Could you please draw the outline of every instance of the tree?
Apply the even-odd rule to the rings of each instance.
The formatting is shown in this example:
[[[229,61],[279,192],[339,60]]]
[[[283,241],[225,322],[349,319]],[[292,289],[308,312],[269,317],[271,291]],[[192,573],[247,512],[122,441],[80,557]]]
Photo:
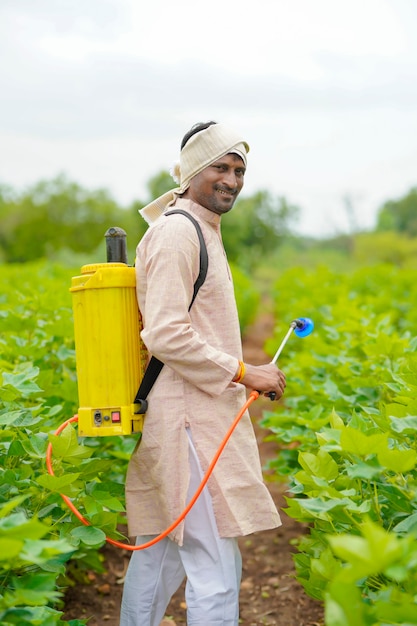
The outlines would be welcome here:
[[[157,174],[150,179],[147,184],[147,188],[149,193],[150,201],[162,195],[172,189],[179,186],[174,180],[167,170],[163,170]]]
[[[390,200],[385,203],[379,211],[376,231],[385,231],[390,230],[405,234],[411,237],[417,237],[417,186],[410,190],[406,196],[398,200]]]
[[[63,249],[78,253],[89,255],[103,243],[105,232],[112,226],[119,226],[127,232],[128,258],[134,258],[134,249],[148,227],[146,223],[137,213],[147,203],[136,199],[127,210],[119,206],[106,189],[101,189],[90,191],[61,175],[53,179],[41,181],[19,194],[9,187],[0,186],[0,216],[2,227],[0,234],[0,253],[4,262],[22,262],[35,260],[43,257],[50,258]],[[232,211],[224,217],[222,225],[223,238],[230,261],[248,270],[276,249],[290,234],[290,225],[298,217],[298,208],[289,204],[284,197],[274,197],[266,191],[260,191],[251,196],[239,199]],[[168,172],[163,170],[150,179],[147,185],[150,201],[176,186]]]
[[[251,196],[238,200],[231,212],[224,216],[222,223],[222,231],[224,243],[229,259],[243,268],[248,270],[269,254],[273,252],[282,244],[283,240],[291,236],[291,225],[299,216],[299,208],[289,204],[284,197],[275,197],[265,190],[257,192]]]
[[[9,189],[2,187],[0,191],[0,214],[2,225],[0,240],[3,255],[5,262],[23,262],[49,256],[64,247],[76,252],[90,252],[97,248],[109,226],[118,225],[123,226],[123,211],[106,190],[88,191],[76,183],[69,181],[63,174],[51,180],[39,182],[21,194],[11,193]]]
[[[133,240],[135,247],[149,226],[144,219],[138,215],[139,210],[145,206],[150,202],[176,186],[171,176],[168,171],[162,170],[148,181],[146,186],[148,193],[148,201],[144,202],[140,200],[134,200],[129,209],[129,215],[126,222],[128,236],[128,242],[132,243]],[[133,248],[130,253],[133,255]]]

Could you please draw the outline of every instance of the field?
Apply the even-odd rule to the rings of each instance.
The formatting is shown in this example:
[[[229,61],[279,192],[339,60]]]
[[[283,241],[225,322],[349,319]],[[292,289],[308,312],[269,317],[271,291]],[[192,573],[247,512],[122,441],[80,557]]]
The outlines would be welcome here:
[[[260,402],[254,410],[261,453],[273,494],[285,510],[283,530],[241,542],[246,566],[242,588],[242,624],[310,625],[321,619],[329,626],[384,626],[390,624],[417,624],[417,508],[415,431],[417,427],[417,302],[416,272],[380,264],[352,272],[334,272],[324,266],[310,271],[294,268],[284,272],[269,291],[269,298],[252,320],[260,296],[251,281],[235,272],[246,354],[256,348],[254,359],[271,358],[293,318],[306,315],[315,321],[315,333],[304,339],[292,337],[279,363],[288,379],[285,400],[277,410]],[[52,435],[55,429],[78,410],[71,302],[68,290],[72,271],[58,266],[41,264],[1,267],[3,290],[0,298],[2,399],[0,414],[0,623],[84,625],[92,599],[82,602],[88,587],[108,610],[118,594],[110,586],[122,580],[124,556],[114,574],[114,558],[104,546],[105,535],[123,539],[123,485],[127,461],[135,442],[134,436],[78,440],[75,426],[67,428],[59,438]],[[88,518],[91,526],[81,526],[62,501],[60,493],[72,498]],[[48,441],[53,444],[55,477],[49,476],[44,467]],[[170,614],[180,623],[184,613],[179,597]],[[94,616],[98,623],[112,623],[108,613]],[[290,578],[291,570],[297,574],[298,584]]]

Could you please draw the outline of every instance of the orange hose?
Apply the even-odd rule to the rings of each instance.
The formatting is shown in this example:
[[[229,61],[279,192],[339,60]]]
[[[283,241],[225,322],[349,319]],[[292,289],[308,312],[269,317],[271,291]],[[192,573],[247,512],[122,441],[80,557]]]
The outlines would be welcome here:
[[[195,503],[209,479],[215,466],[229,439],[243,415],[248,408],[260,395],[258,391],[253,390],[250,393],[247,400],[238,413],[226,434],[219,448],[210,464],[204,477],[200,485],[181,515],[162,533],[151,540],[139,546],[132,546],[112,539],[106,536],[106,541],[114,546],[131,551],[143,550],[152,546],[170,534],[184,519]],[[82,523],[87,526],[91,525],[89,521],[85,519],[69,498],[63,494],[59,494],[69,508]],[[51,476],[55,476],[52,466],[52,445],[50,442],[47,447],[46,458],[46,464],[48,472]],[[65,428],[68,424],[78,421],[78,416],[75,415],[61,424],[54,434],[59,435]]]

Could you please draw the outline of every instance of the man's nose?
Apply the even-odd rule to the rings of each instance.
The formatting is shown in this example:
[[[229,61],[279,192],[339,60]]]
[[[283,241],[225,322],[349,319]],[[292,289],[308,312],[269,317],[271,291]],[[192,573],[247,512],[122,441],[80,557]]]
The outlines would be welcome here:
[[[238,188],[238,178],[236,174],[233,170],[229,170],[225,172],[224,171],[224,175],[223,179],[225,183],[230,188],[234,189]]]

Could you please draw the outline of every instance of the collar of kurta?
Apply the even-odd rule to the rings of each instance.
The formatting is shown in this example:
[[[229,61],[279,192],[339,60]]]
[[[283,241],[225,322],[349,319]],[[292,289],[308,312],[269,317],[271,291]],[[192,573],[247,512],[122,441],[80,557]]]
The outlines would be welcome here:
[[[175,208],[183,209],[200,218],[204,221],[216,227],[219,227],[221,219],[221,216],[198,204],[189,199],[180,197],[175,201]]]

